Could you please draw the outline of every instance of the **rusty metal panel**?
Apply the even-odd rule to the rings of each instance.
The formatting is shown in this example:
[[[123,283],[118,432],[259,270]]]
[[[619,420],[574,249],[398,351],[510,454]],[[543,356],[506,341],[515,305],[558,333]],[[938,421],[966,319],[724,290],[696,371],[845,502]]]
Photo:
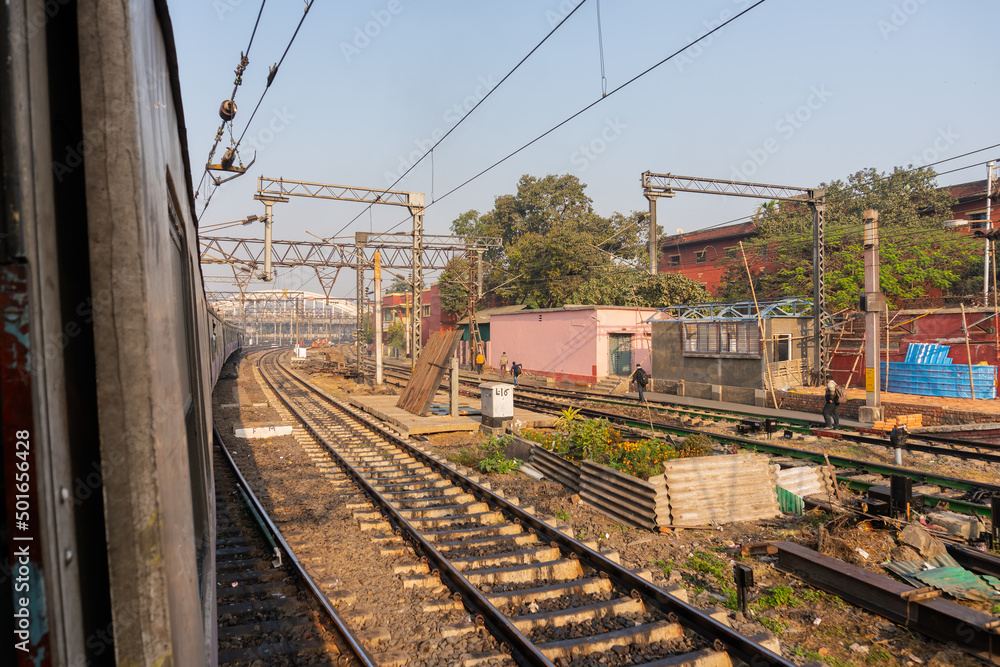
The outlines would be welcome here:
[[[834,594],[853,604],[929,636],[951,644],[992,664],[1000,665],[1000,636],[995,628],[987,627],[996,617],[939,598],[925,599],[906,599],[903,595],[916,589],[908,585],[790,542],[782,542],[775,545],[778,549],[778,566],[813,586]]]
[[[34,440],[29,310],[28,309],[27,265],[3,265],[0,269],[0,310],[3,314],[3,326],[0,332],[0,421],[3,433],[3,482],[6,524],[9,541],[6,551],[14,589],[13,602],[13,640],[18,667],[44,667],[53,663],[48,626],[44,567],[42,557],[42,521],[37,490],[40,472],[36,455],[37,446]]]

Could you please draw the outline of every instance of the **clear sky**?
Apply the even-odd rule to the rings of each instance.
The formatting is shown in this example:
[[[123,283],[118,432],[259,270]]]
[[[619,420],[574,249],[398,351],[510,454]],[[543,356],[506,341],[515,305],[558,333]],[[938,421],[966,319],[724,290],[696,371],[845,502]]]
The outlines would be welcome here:
[[[470,209],[489,211],[495,196],[514,192],[519,176],[573,173],[584,182],[598,214],[647,209],[639,181],[643,170],[808,187],[870,167],[888,171],[897,165],[923,164],[998,143],[994,34],[1000,7],[996,0],[768,0],[705,40],[616,93],[477,180],[442,199],[454,187],[602,96],[597,0],[589,0],[435,151],[433,175],[428,158],[394,188],[427,193],[426,233],[446,234],[454,217]],[[201,221],[205,226],[264,212],[253,198],[257,175],[377,188],[386,187],[530,51],[579,0],[505,0],[501,2],[382,0],[339,2],[316,0],[240,147],[243,162],[258,158],[248,174],[220,187]],[[187,0],[170,4],[178,50],[184,107],[196,188],[219,121],[218,107],[232,92],[233,71],[249,39],[261,5],[259,0]],[[605,0],[599,4],[608,92],[750,5],[751,0]],[[365,206],[353,203],[295,199],[275,207],[275,239],[299,240],[362,231],[409,230],[404,209],[381,205],[345,227]],[[279,60],[306,6],[302,0],[267,1],[239,92],[234,134],[242,133],[265,84],[268,68]],[[659,221],[668,233],[698,229],[750,214],[758,202],[748,199],[682,193],[658,204]],[[939,165],[939,172],[1000,157],[1000,148]],[[986,166],[941,176],[941,185],[985,179]],[[220,231],[221,235],[263,238],[262,224]],[[333,295],[353,296],[354,275],[344,272]],[[278,288],[299,288],[308,274],[278,276]],[[303,288],[320,291],[314,280]]]

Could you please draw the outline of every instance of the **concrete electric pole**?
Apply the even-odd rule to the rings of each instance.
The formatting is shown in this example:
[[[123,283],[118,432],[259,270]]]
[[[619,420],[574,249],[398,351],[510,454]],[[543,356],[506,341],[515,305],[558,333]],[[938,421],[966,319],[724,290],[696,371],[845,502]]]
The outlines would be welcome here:
[[[866,405],[859,409],[859,421],[873,423],[882,419],[882,409],[880,403],[880,343],[879,330],[880,314],[885,307],[885,299],[880,290],[879,267],[878,211],[870,209],[863,212],[864,228],[864,292],[861,299],[861,309],[865,314],[865,373]]]

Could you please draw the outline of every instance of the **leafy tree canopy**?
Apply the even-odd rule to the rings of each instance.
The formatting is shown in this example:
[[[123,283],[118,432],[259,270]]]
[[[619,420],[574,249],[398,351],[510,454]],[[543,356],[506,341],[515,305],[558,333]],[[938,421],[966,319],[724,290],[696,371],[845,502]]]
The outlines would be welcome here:
[[[401,349],[405,348],[407,340],[407,329],[402,321],[396,321],[389,326],[387,330],[387,342],[390,347]]]
[[[410,281],[403,277],[396,277],[389,286],[384,289],[384,293],[411,293]]]
[[[542,178],[526,175],[519,180],[516,193],[496,197],[493,209],[484,214],[474,211],[465,212],[452,223],[452,232],[471,241],[478,237],[498,237],[503,245],[485,252],[484,289],[498,298],[511,303],[524,303],[532,307],[555,307],[569,303],[581,303],[582,298],[597,299],[586,303],[609,305],[656,305],[658,290],[661,298],[679,298],[686,290],[653,286],[645,288],[648,262],[648,229],[645,212],[615,213],[605,218],[596,213],[582,183],[573,175],[548,175]],[[442,274],[440,281],[443,307],[450,312],[464,312],[467,301],[468,266],[466,260],[458,260]],[[638,289],[602,289],[610,274]],[[690,292],[695,295],[697,283],[691,281]]]
[[[941,223],[949,218],[953,198],[948,190],[936,188],[934,172],[927,167],[910,170],[897,167],[892,173],[882,173],[870,168],[821,186],[826,189],[826,292],[828,307],[833,311],[855,307],[864,284],[863,211],[870,208],[879,211],[881,287],[893,307],[906,300],[967,288],[975,261],[975,251],[968,237],[944,229]],[[758,300],[791,296],[811,297],[813,276],[812,213],[806,204],[770,202],[759,207],[755,219],[758,229],[753,239],[743,244],[751,266],[766,267],[753,277]],[[724,276],[719,299],[750,299],[751,291],[741,255],[723,259]]]

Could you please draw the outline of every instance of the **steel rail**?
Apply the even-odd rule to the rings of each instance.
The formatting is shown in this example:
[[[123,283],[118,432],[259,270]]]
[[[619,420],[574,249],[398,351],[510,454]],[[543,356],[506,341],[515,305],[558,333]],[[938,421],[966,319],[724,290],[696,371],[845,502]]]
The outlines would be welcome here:
[[[790,542],[782,542],[774,545],[778,551],[778,567],[789,572],[813,586],[822,589],[894,622],[949,644],[990,663],[1000,665],[1000,635],[995,617],[950,601],[943,600],[933,591],[916,588]]]
[[[1000,486],[964,479],[930,473],[835,455],[827,455],[831,464],[838,467],[885,475],[902,474],[918,481],[936,484],[965,491],[979,491],[991,493],[1000,493]],[[653,421],[654,430],[681,433],[702,434],[716,439],[734,442],[755,449],[812,461],[822,464],[827,460],[823,454],[706,431]],[[990,507],[979,503],[929,494],[923,495],[936,504],[964,513],[990,516]],[[586,416],[601,417],[633,427],[646,429],[650,422],[631,419],[614,413],[607,413],[589,408],[581,408],[581,413]],[[552,410],[565,404],[538,398],[529,398],[522,395],[515,398],[515,402],[522,406],[526,405],[545,410]],[[854,480],[846,476],[839,476],[839,480],[845,482],[851,489],[864,492],[878,484]],[[943,450],[922,445],[907,443],[904,449],[942,455],[953,455],[952,450]],[[989,454],[956,458],[969,458],[991,460]],[[539,393],[549,393],[548,389],[531,388]]]
[[[504,616],[486,600],[485,596],[474,586],[416,530],[404,516],[384,498],[364,476],[340,454],[330,441],[316,430],[303,413],[293,405],[291,400],[262,369],[263,357],[257,361],[261,375],[270,388],[318,442],[322,444],[354,482],[379,509],[389,522],[402,532],[411,543],[431,562],[444,583],[461,594],[462,600],[471,611],[479,615],[494,636],[502,640],[519,664],[534,666],[555,667],[553,663]],[[274,360],[275,368],[284,371],[286,380],[293,383],[297,380]],[[388,438],[388,433],[375,429],[380,436]],[[346,411],[353,417],[359,417],[350,411]],[[366,426],[374,426],[361,419]],[[333,403],[339,407],[343,407],[337,402]],[[280,355],[279,351],[271,355]]]
[[[1000,444],[921,433],[908,433],[910,440],[902,449],[1000,464],[1000,454],[993,454],[935,447],[913,443],[912,440],[937,443],[951,447],[988,450],[992,452],[1000,452]],[[687,413],[733,422],[746,418],[763,419],[770,416],[750,411],[722,411],[659,401],[655,401],[649,406],[660,411]],[[633,407],[638,403],[621,400],[609,399],[604,395],[593,392],[522,386],[525,390],[542,394],[576,400],[584,400]],[[889,448],[894,448],[889,439],[860,433],[837,433],[838,437],[865,444]],[[793,430],[812,430],[808,421],[778,417],[777,422]],[[393,370],[405,376],[407,370],[400,367]],[[464,379],[460,381],[470,384],[475,384],[475,380]]]
[[[813,461],[825,464],[827,456],[832,465],[842,468],[851,468],[884,475],[903,475],[922,482],[933,483],[946,487],[966,491],[984,490],[993,493],[1000,493],[1000,485],[992,484],[861,460],[842,456],[809,451],[775,444],[653,421],[652,426],[656,430],[687,434],[697,434],[751,448]],[[580,415],[600,418],[637,428],[648,429],[650,422],[587,408],[580,408]],[[990,506],[933,495],[924,495],[928,499],[984,516],[990,516]],[[539,406],[548,403],[551,410],[560,404],[539,399],[524,400],[515,398],[515,403]],[[852,482],[849,478],[843,477],[843,481]],[[875,484],[862,483],[871,486]]]
[[[713,642],[718,650],[724,650],[736,658],[752,665],[772,665],[790,667],[794,664],[785,660],[779,655],[741,635],[694,607],[681,601],[649,582],[525,511],[481,485],[458,473],[364,416],[347,409],[338,401],[310,383],[290,373],[278,362],[277,366],[283,369],[289,379],[303,386],[330,404],[345,410],[355,419],[475,496],[501,509],[522,525],[528,527],[573,554],[583,563],[597,571],[606,573],[612,582],[627,590],[634,590],[674,622],[679,622]],[[431,554],[436,554],[442,565],[451,570],[450,564],[386,501],[360,475],[359,479],[373,499],[377,499],[394,519],[398,516],[398,524],[414,531],[416,541],[431,559]],[[471,600],[483,604],[503,619],[503,625],[511,625],[509,620],[491,605],[458,571],[454,571],[455,579],[465,583],[472,593]],[[307,426],[339,460],[343,460],[323,437]],[[305,422],[299,412],[293,409],[297,416]],[[345,461],[342,465],[354,469]],[[264,376],[269,385],[274,385]],[[287,401],[276,392],[287,405]]]
[[[279,529],[270,518],[232,458],[217,428],[213,424],[213,439],[223,454],[237,481],[238,486],[251,503],[251,508],[265,523],[267,529],[279,544],[289,562],[311,591],[356,657],[366,667],[378,667],[378,663],[372,655],[357,637],[352,630],[341,618],[326,596],[310,576],[296,556]]]

